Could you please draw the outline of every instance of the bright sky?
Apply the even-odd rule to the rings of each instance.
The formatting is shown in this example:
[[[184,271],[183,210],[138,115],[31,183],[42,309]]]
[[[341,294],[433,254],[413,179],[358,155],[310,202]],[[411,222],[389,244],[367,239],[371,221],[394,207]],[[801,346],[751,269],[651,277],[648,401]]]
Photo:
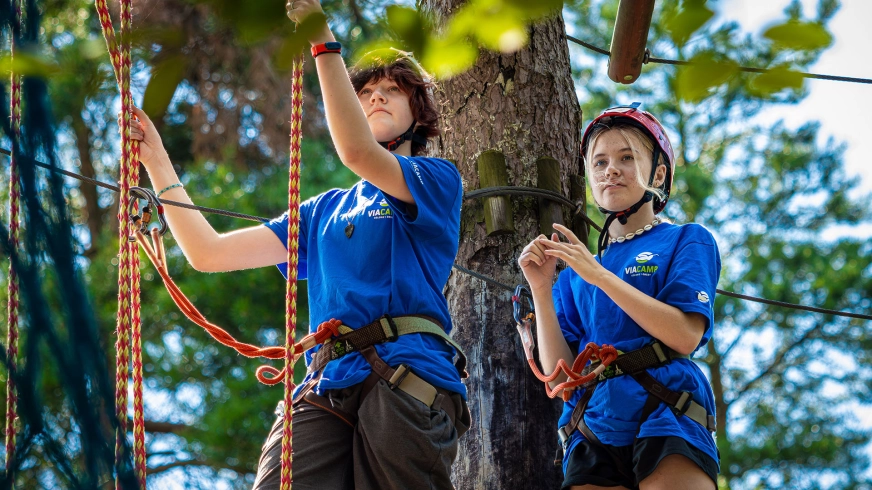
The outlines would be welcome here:
[[[869,110],[872,106],[872,85],[819,80],[806,80],[810,95],[798,105],[769,108],[757,119],[762,122],[772,122],[783,119],[790,128],[811,120],[818,120],[822,123],[820,135],[824,142],[829,136],[848,145],[844,155],[844,163],[849,175],[862,177],[861,193],[872,193],[872,167],[868,159],[872,152],[872,140]],[[872,63],[868,49],[872,41],[872,29],[867,25],[872,16],[872,3],[868,0],[842,0],[842,5],[828,26],[834,37],[834,44],[824,52],[817,63],[808,70],[813,73],[846,76],[872,79]],[[725,0],[714,6],[720,18],[737,20],[747,32],[758,35],[774,20],[784,18],[783,11],[790,0]],[[872,223],[852,229],[840,229],[840,234],[872,237]],[[817,0],[802,0],[805,16],[810,18],[816,11]]]

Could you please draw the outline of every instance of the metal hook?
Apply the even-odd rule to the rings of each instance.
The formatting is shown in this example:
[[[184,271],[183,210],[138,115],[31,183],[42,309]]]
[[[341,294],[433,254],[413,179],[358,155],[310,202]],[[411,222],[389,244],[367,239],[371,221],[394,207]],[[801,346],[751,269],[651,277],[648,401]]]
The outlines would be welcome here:
[[[520,325],[527,316],[522,310],[523,308],[523,301],[522,297],[526,296],[528,313],[534,312],[534,309],[529,290],[523,285],[518,285],[515,289],[512,299],[513,305],[513,313],[515,321]]]
[[[163,207],[159,199],[151,189],[135,186],[130,187],[130,193],[136,197],[147,201],[146,205],[142,210],[142,216],[138,215],[130,216],[134,223],[140,226],[140,231],[144,234],[148,234],[148,226],[151,222],[153,213],[156,211],[159,223],[159,235],[162,236],[168,231],[168,225],[165,218]],[[131,241],[135,241],[135,237],[130,237]]]

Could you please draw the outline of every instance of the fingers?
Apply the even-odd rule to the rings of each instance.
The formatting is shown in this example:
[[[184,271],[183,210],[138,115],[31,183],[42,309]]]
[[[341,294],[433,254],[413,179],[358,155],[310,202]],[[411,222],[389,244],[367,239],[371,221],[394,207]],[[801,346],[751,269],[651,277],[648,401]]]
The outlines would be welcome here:
[[[132,104],[132,111],[134,116],[138,119],[148,124],[151,124],[150,118],[148,116],[143,110],[139,108]]]
[[[580,244],[582,243],[572,231],[566,227],[557,223],[553,224],[554,229],[558,231],[566,237],[569,243],[576,244]]]

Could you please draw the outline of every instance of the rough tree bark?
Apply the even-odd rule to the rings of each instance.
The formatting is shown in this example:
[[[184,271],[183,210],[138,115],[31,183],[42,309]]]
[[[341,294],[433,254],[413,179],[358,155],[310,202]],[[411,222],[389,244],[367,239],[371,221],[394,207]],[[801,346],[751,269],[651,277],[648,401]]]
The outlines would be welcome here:
[[[562,193],[570,196],[570,176],[577,175],[580,169],[576,158],[581,114],[572,81],[563,18],[556,11],[555,16],[530,28],[530,43],[525,49],[513,54],[483,53],[472,70],[441,83],[439,92],[444,131],[435,154],[455,161],[464,180],[464,191],[480,188],[477,157],[489,149],[505,154],[509,185],[537,187],[536,160],[547,156],[559,161]],[[548,399],[541,384],[529,372],[512,318],[511,292],[488,284],[455,270],[445,290],[455,325],[455,338],[461,343],[470,359],[469,398],[474,425],[463,438],[453,477],[457,489],[558,489],[562,471],[553,464],[557,444],[556,423],[561,402]],[[516,260],[523,247],[539,234],[538,201],[532,197],[511,197],[515,233],[487,235],[482,202],[464,202],[458,263],[510,286],[524,281]],[[441,19],[448,17],[463,0],[425,0],[419,5]],[[571,217],[567,209],[563,218]]]

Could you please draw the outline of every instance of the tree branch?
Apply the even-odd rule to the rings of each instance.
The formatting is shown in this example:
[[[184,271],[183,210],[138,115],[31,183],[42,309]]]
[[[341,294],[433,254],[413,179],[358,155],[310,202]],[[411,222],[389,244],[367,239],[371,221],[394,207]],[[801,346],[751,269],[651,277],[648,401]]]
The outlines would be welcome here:
[[[736,394],[732,399],[727,402],[727,405],[731,405],[747,393],[750,388],[759,382],[764,378],[776,372],[776,368],[781,365],[788,354],[812,338],[822,325],[818,324],[811,328],[803,335],[798,339],[778,353],[768,367],[762,371],[754,378],[749,381],[740,389],[736,390]]]
[[[157,421],[145,420],[144,423],[144,428],[146,432],[155,433],[168,433],[177,434],[185,430],[194,428],[192,426],[184,424]],[[133,419],[128,417],[128,426],[129,430],[132,430],[133,424]]]
[[[235,472],[240,475],[252,474],[252,471],[248,468],[240,466],[231,466],[220,462],[195,458],[192,459],[175,461],[162,465],[147,468],[147,474],[150,476],[164,472],[174,468],[193,466],[204,466],[219,469],[228,469]]]

